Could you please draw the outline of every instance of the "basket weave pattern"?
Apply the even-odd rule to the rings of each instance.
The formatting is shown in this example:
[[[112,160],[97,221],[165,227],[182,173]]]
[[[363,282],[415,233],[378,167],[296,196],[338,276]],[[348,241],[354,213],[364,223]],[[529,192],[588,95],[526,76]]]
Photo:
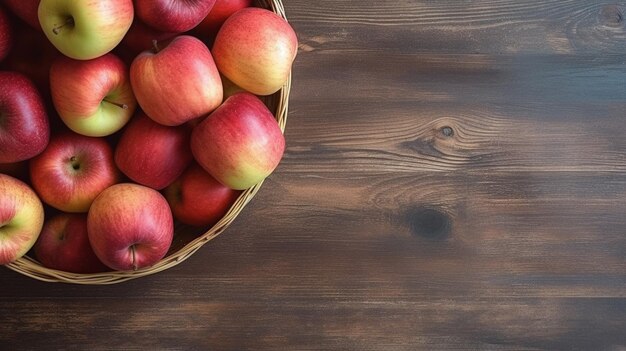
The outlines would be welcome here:
[[[114,284],[157,273],[172,267],[182,262],[188,258],[205,244],[223,232],[234,220],[255,195],[263,183],[259,183],[243,192],[222,219],[212,227],[207,229],[203,234],[201,229],[186,226],[178,223],[175,227],[174,242],[167,256],[151,267],[132,271],[115,271],[91,274],[80,274],[60,271],[47,268],[29,256],[25,256],[6,266],[10,269],[35,279],[48,282],[61,282],[78,284],[97,285]],[[268,97],[264,97],[264,101],[273,112],[283,133],[287,122],[288,102],[291,85],[291,76],[284,86],[276,93]],[[256,6],[269,9],[286,19],[283,5],[281,0],[262,0],[256,2]]]

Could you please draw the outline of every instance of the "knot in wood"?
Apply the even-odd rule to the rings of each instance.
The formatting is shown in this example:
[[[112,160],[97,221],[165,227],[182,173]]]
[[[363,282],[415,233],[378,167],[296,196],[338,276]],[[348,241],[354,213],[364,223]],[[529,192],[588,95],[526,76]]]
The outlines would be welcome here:
[[[452,127],[448,126],[445,126],[441,128],[441,133],[446,137],[453,137],[454,135],[454,131]]]
[[[622,11],[618,5],[606,5],[600,10],[599,19],[602,25],[609,27],[619,27],[623,25],[624,19],[624,15]]]
[[[450,235],[452,224],[452,219],[450,215],[441,210],[433,208],[420,206],[408,210],[405,216],[412,234],[415,236],[423,237],[432,240],[445,240]]]

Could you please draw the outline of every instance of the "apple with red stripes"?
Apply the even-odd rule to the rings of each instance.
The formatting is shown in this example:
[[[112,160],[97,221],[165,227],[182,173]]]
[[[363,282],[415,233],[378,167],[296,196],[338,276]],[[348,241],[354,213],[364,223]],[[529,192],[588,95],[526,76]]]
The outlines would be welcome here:
[[[43,206],[37,195],[26,183],[4,174],[0,174],[0,265],[4,265],[12,262],[20,258],[28,252],[35,243],[38,238],[44,222],[44,211]]]
[[[224,216],[239,209],[242,194],[249,194],[279,167],[287,145],[282,129],[273,111],[275,95],[288,82],[298,46],[297,37],[289,23],[277,13],[257,7],[261,2],[240,0],[6,0],[0,6],[0,262],[18,270],[23,262],[51,268],[42,272],[42,277],[49,273],[52,280],[84,274],[99,278],[117,271],[151,273],[150,267],[162,268],[163,258],[183,246],[189,234],[172,246],[175,228],[195,228],[198,235],[230,218]],[[19,258],[31,254],[27,261]]]

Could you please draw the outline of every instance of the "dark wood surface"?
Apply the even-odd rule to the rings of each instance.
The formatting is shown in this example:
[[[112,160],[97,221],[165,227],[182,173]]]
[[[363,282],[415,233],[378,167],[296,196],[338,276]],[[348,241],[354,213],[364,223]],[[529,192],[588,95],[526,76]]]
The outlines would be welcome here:
[[[391,1],[283,0],[300,41],[286,135],[288,146],[283,163],[233,225],[222,235],[179,266],[158,274],[114,286],[82,286],[42,283],[0,268],[0,349],[173,350],[626,350],[626,1],[559,0]]]

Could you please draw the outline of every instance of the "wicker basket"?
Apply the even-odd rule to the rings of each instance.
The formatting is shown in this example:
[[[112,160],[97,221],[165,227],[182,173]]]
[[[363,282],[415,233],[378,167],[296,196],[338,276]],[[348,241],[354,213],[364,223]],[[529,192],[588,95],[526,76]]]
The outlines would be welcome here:
[[[61,282],[78,284],[97,285],[114,284],[149,275],[168,269],[182,262],[208,242],[216,237],[226,229],[255,195],[262,185],[260,183],[242,193],[224,217],[212,227],[204,230],[176,223],[175,228],[174,240],[168,254],[154,266],[134,271],[115,271],[91,274],[79,274],[60,271],[47,268],[29,256],[25,256],[5,267],[35,279],[48,282]],[[288,107],[288,102],[291,84],[291,76],[281,90],[271,96],[265,97],[264,101],[273,112],[283,133],[286,125]],[[256,0],[256,6],[270,9],[282,17],[286,19],[284,9],[281,0]]]

